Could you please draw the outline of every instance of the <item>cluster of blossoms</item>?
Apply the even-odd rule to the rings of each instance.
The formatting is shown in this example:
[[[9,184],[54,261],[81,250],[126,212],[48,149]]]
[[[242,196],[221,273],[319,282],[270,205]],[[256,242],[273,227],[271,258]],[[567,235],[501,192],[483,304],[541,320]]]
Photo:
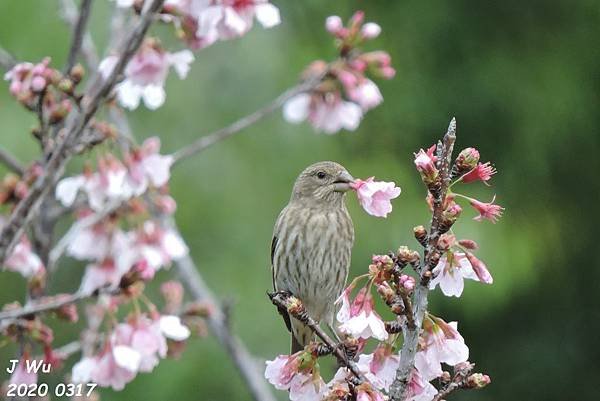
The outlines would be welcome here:
[[[17,64],[3,76],[6,81],[10,81],[9,92],[26,108],[37,113],[42,125],[52,125],[62,122],[72,108],[79,100],[74,91],[83,78],[85,69],[80,65],[75,65],[66,75],[50,66],[51,59],[47,57],[40,62],[35,64],[27,62]],[[34,134],[39,133],[34,130]]]
[[[172,347],[179,347],[190,335],[190,330],[177,315],[160,315],[156,313],[144,314],[131,315],[124,323],[117,324],[109,335],[104,345],[96,355],[86,356],[73,366],[72,379],[74,383],[82,383],[93,382],[102,387],[111,387],[115,390],[122,390],[127,383],[133,380],[138,373],[151,372],[158,364],[160,359],[165,358],[169,349],[168,342],[172,342]]]
[[[59,182],[56,188],[56,197],[66,206],[72,206],[79,192],[84,192],[88,204],[76,213],[81,225],[66,247],[66,253],[77,259],[90,262],[84,275],[80,291],[90,293],[101,287],[117,288],[125,277],[129,280],[133,278],[145,281],[151,280],[157,270],[186,255],[188,248],[178,234],[168,227],[163,227],[159,220],[148,219],[148,210],[156,210],[165,215],[173,214],[177,205],[167,192],[166,185],[169,179],[172,156],[159,154],[160,143],[157,138],[149,138],[140,147],[124,154],[124,163],[111,155],[100,158],[96,173],[88,170],[81,175],[65,178]],[[122,229],[121,221],[133,223],[134,228],[128,232]],[[101,217],[92,225],[84,225],[85,220],[92,218],[98,213]]]
[[[362,52],[359,46],[379,35],[381,29],[375,22],[364,23],[364,13],[359,11],[352,16],[346,28],[339,16],[332,16],[327,19],[326,28],[335,37],[340,59],[328,64],[323,61],[314,61],[303,74],[307,80],[323,76],[322,81],[309,92],[296,95],[287,101],[283,110],[284,117],[288,122],[297,123],[308,120],[315,129],[331,135],[342,129],[355,130],[359,125],[364,113],[380,104],[383,100],[380,90],[368,76],[373,76],[389,79],[395,75],[395,71],[391,66],[391,57],[384,51]]]
[[[466,149],[459,154],[450,171],[445,173],[450,181],[447,188],[441,193],[442,166],[435,146],[415,153],[415,165],[429,191],[428,202],[434,213],[435,207],[439,214],[439,235],[430,254],[423,262],[419,253],[404,246],[387,255],[374,255],[366,273],[355,278],[344,291],[337,302],[340,306],[337,316],[337,331],[342,337],[342,348],[348,350],[347,357],[354,360],[354,368],[344,363],[328,383],[321,377],[318,358],[328,353],[318,342],[312,342],[301,351],[292,355],[280,355],[275,359],[267,362],[265,376],[276,388],[289,391],[289,400],[316,401],[339,401],[353,399],[364,401],[385,401],[399,371],[404,353],[399,352],[397,344],[407,330],[419,328],[415,354],[403,399],[414,401],[432,401],[446,385],[452,382],[460,388],[482,388],[491,382],[489,376],[472,372],[474,365],[469,362],[469,349],[457,328],[457,322],[447,322],[429,312],[424,313],[423,320],[416,326],[412,304],[416,287],[435,289],[438,285],[446,296],[461,296],[464,286],[464,277],[489,284],[494,281],[485,264],[472,254],[478,247],[474,240],[465,239],[457,240],[451,229],[462,211],[454,199],[462,197],[477,205],[475,200],[452,192],[450,188],[458,183],[487,182],[496,171],[487,163],[479,163],[479,153],[473,148]],[[371,179],[357,180],[353,185],[365,210],[377,211],[384,215],[391,211],[390,199],[401,193],[394,183],[378,183]],[[396,318],[386,322],[375,309],[374,290]],[[427,231],[422,225],[414,228],[415,239],[425,248],[430,247]],[[303,319],[298,313],[300,301],[292,296],[294,301],[284,305],[293,317]],[[502,209],[496,205],[491,211],[481,212],[481,219],[497,220]],[[376,340],[371,352],[367,352],[369,340]],[[445,200],[436,205],[434,200],[443,195]],[[453,369],[453,375],[444,369],[447,365]],[[364,286],[357,288],[359,280],[365,280]],[[357,378],[356,368],[362,376]]]

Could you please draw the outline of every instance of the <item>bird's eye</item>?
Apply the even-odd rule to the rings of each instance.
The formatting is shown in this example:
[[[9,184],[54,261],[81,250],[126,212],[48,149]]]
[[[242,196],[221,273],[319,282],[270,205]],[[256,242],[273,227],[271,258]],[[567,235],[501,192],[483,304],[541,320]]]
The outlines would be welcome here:
[[[324,179],[326,177],[326,173],[322,171],[318,171],[320,172],[316,172],[318,173],[316,174],[319,179]]]

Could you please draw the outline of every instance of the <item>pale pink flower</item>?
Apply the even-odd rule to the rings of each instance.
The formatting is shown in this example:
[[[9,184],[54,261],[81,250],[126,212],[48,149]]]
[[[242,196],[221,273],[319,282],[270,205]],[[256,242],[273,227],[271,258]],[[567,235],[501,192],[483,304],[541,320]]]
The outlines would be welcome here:
[[[91,366],[90,360],[82,360],[80,365],[75,365],[73,374],[80,379],[88,379],[102,387],[112,387],[114,391],[119,391],[123,389],[125,385],[133,380],[137,374],[137,368],[139,364],[139,355],[125,348],[117,348],[116,352],[112,347],[108,347],[103,353],[93,358],[93,364],[96,366]],[[117,363],[117,356],[121,363]],[[89,377],[84,376],[89,373]]]
[[[66,252],[71,257],[81,260],[90,260],[101,261],[110,256],[113,240],[116,236],[119,240],[123,233],[115,234],[115,228],[110,224],[101,222],[97,224],[81,228],[77,232],[73,237],[70,243],[67,245]],[[90,215],[84,215],[83,218],[84,219]]]
[[[115,329],[111,337],[111,344],[113,348],[113,354],[118,365],[129,370],[144,372],[151,372],[158,363],[160,358],[164,358],[167,353],[167,344],[158,320],[152,320],[142,315],[136,317],[134,321],[129,323],[120,323]]]
[[[97,359],[93,357],[83,357],[81,360],[74,364],[71,374],[71,379],[73,383],[86,383],[92,381],[92,376],[97,364]]]
[[[87,266],[80,285],[80,291],[86,294],[90,294],[96,290],[105,286],[111,289],[117,288],[123,276],[130,269],[122,269],[123,265],[121,263],[117,263],[112,259],[106,259],[103,261],[91,264]]]
[[[452,366],[467,360],[469,355],[469,350],[465,343],[463,338],[457,330],[457,322],[446,323],[442,319],[429,315],[425,319],[423,325],[423,331],[419,343],[419,351],[415,360],[415,365],[423,377],[428,380],[438,377],[442,374],[441,363],[445,363]]]
[[[272,361],[266,361],[265,378],[279,390],[288,390],[291,385],[292,379],[298,374],[301,361],[299,357],[300,353],[297,353],[292,355],[280,355]]]
[[[379,105],[383,101],[383,97],[377,85],[372,81],[366,78],[361,80],[353,87],[346,88],[349,99],[359,104],[360,106],[365,112]]]
[[[50,58],[46,56],[40,63],[34,64],[28,62],[18,63],[4,75],[4,80],[10,81],[9,90],[12,95],[20,99],[32,99],[34,95],[44,90],[51,80],[54,74],[54,70],[49,67]]]
[[[475,217],[474,220],[481,221],[485,219],[490,221],[495,224],[502,215],[504,208],[498,205],[494,204],[495,195],[491,202],[487,203],[481,202],[475,199],[469,199],[471,206],[475,208],[481,215]]]
[[[321,376],[315,373],[311,374],[300,373],[295,375],[290,383],[289,396],[290,401],[320,401],[327,390],[327,387]]]
[[[145,192],[150,184],[156,187],[160,187],[166,184],[170,178],[170,168],[173,162],[173,156],[159,154],[160,146],[160,139],[156,137],[152,137],[145,140],[141,147],[126,155],[125,159],[128,170],[127,182],[131,189],[134,196],[137,196]]]
[[[339,327],[340,331],[351,335],[354,337],[366,339],[373,337],[381,341],[386,340],[388,336],[384,323],[380,316],[374,310],[374,303],[371,294],[367,292],[367,288],[362,288],[351,304],[349,296],[353,286],[346,288],[336,303],[343,303],[337,315],[337,319],[341,324]]]
[[[468,183],[479,180],[485,183],[498,171],[488,162],[484,164],[478,163],[476,167],[461,177],[461,182]]]
[[[18,385],[22,384],[27,386],[36,384],[38,379],[37,374],[33,369],[27,369],[27,362],[31,363],[33,361],[27,356],[29,355],[24,355],[20,360],[11,375],[9,383],[12,384]]]
[[[374,216],[381,217],[386,217],[392,210],[391,200],[399,196],[401,192],[400,188],[395,186],[395,182],[374,181],[374,177],[371,177],[366,180],[356,179],[352,186],[357,193],[358,198],[361,205],[366,212]]]
[[[394,380],[400,360],[399,355],[392,352],[392,347],[387,344],[380,344],[372,354],[361,354],[357,363],[357,365],[363,373],[368,381],[373,384],[376,388],[387,391]]]
[[[6,269],[20,273],[24,278],[29,278],[45,270],[43,263],[39,257],[33,252],[30,241],[24,234],[15,246],[12,252],[5,262]]]
[[[411,374],[407,392],[408,397],[406,401],[431,401],[437,394],[437,390],[433,385],[423,378],[417,369],[413,369]]]
[[[479,281],[478,277],[474,271],[471,264],[464,253],[460,252],[455,252],[449,251],[441,257],[437,265],[432,271],[434,277],[430,283],[430,289],[435,289],[438,284],[444,295],[460,297],[464,288],[464,278]]]
[[[170,265],[172,261],[187,255],[188,249],[181,237],[176,232],[171,229],[165,229],[161,227],[155,221],[145,221],[141,229],[136,232],[133,248],[131,250],[134,256],[131,258],[136,261],[145,260],[155,271],[161,267]]]
[[[150,44],[146,44],[137,52],[127,65],[124,72],[126,78],[116,86],[117,98],[122,106],[132,110],[137,108],[142,99],[147,108],[154,110],[163,105],[166,97],[164,85],[170,67],[174,68],[181,80],[187,76],[191,63],[194,59],[193,55],[188,49],[175,53],[169,53]],[[99,70],[105,79],[112,73],[117,61],[117,56],[109,56],[100,63]]]
[[[206,43],[213,43],[217,40],[226,40],[236,38],[242,36],[252,28],[254,17],[258,20],[264,28],[270,28],[278,25],[281,21],[278,8],[268,2],[268,0],[247,0],[243,1],[233,0],[202,0],[200,1],[192,2],[190,9],[191,13],[197,21],[197,27],[196,38],[203,38]]]
[[[335,133],[342,129],[351,130],[355,130],[358,126],[362,118],[363,112],[358,104],[342,100],[339,94],[329,93],[324,95],[318,94],[311,95],[306,93],[302,93],[291,98],[284,104],[283,111],[284,118],[291,123],[299,123],[307,119],[316,130],[329,134]]]
[[[187,339],[190,335],[190,329],[182,323],[180,317],[173,315],[162,315],[159,320],[159,326],[162,333],[166,338],[171,339],[175,341],[183,341]]]

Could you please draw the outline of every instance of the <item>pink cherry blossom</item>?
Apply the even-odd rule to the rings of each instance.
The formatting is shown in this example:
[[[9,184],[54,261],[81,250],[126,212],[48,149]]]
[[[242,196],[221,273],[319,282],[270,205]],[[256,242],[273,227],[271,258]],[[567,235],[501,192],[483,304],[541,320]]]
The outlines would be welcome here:
[[[370,385],[372,384],[365,382],[356,387],[355,391],[356,393],[356,401],[384,401],[386,400],[385,396]]]
[[[408,384],[407,394],[408,398],[405,401],[431,401],[437,395],[437,391],[435,387],[421,376],[420,372],[414,368],[410,376],[410,380]]]
[[[463,338],[457,330],[457,322],[446,323],[442,319],[428,315],[425,319],[423,325],[423,331],[419,342],[420,348],[415,359],[415,365],[422,376],[428,380],[438,377],[442,374],[441,363],[445,363],[452,366],[467,360],[469,355],[469,349],[465,344]]]
[[[493,284],[493,278],[490,273],[486,265],[482,261],[475,257],[472,253],[466,252],[466,256],[471,264],[473,270],[477,276],[480,281],[487,284]]]
[[[298,374],[301,362],[301,359],[297,356],[301,353],[297,353],[293,355],[280,355],[272,361],[266,361],[265,378],[279,390],[287,390],[290,388],[292,379]]]
[[[430,289],[435,289],[438,284],[444,295],[460,297],[464,288],[464,278],[479,281],[478,277],[474,271],[471,264],[465,254],[461,252],[457,252],[449,251],[441,257],[437,265],[432,271],[434,277],[430,283]]]
[[[121,263],[117,263],[112,259],[105,259],[103,262],[93,263],[87,266],[80,285],[80,291],[86,294],[90,294],[96,290],[105,286],[111,289],[117,288],[124,274],[127,273],[128,269],[123,269]]]
[[[498,171],[488,162],[484,164],[480,163],[473,169],[466,174],[461,177],[461,181],[465,183],[469,183],[475,181],[482,181],[485,183]]]
[[[129,370],[133,370],[141,372],[151,372],[158,363],[160,358],[165,358],[167,351],[167,345],[166,340],[161,330],[159,321],[150,319],[140,314],[131,322],[118,324],[111,337],[111,343],[113,347],[113,354],[118,365]]]
[[[374,181],[374,177],[371,177],[366,180],[356,179],[352,186],[357,193],[360,204],[366,212],[374,216],[381,217],[386,217],[392,210],[391,200],[399,196],[401,192],[400,188],[395,186],[395,182]]]
[[[380,344],[372,354],[360,354],[357,365],[363,373],[368,381],[373,384],[376,388],[387,391],[394,380],[395,379],[396,371],[399,365],[400,359],[399,355],[392,352],[392,347],[387,344]]]
[[[45,271],[44,265],[41,260],[33,251],[30,242],[24,234],[15,246],[12,252],[5,262],[6,269],[20,273],[23,277],[28,278]]]
[[[94,358],[93,362],[95,366],[91,368],[89,381],[97,383],[100,387],[112,387],[113,390],[118,391],[122,390],[126,384],[132,381],[137,374],[137,370],[133,369],[139,364],[138,355],[124,348],[117,348],[116,353],[113,348],[108,348],[105,352]],[[77,371],[74,370],[74,376],[76,375],[80,378],[84,378],[86,372],[82,372],[83,369],[89,369],[91,364],[86,361],[81,361],[85,364],[77,366]],[[124,361],[131,358],[135,359],[132,364],[126,365]],[[118,357],[121,363],[116,362]]]
[[[381,341],[386,340],[388,336],[384,323],[380,316],[374,310],[374,303],[371,294],[367,292],[367,288],[362,288],[351,304],[349,296],[353,286],[346,288],[336,303],[343,303],[337,315],[337,319],[341,324],[339,327],[340,331],[351,335],[354,337],[366,339],[373,337]]]
[[[9,90],[11,94],[19,99],[32,99],[34,95],[44,90],[53,76],[55,71],[49,67],[50,58],[46,56],[40,63],[34,64],[28,62],[18,63],[4,75],[4,79],[11,82],[9,86]]]
[[[153,110],[163,105],[166,95],[163,87],[170,67],[174,68],[181,80],[187,76],[191,63],[194,59],[193,55],[188,49],[175,53],[168,53],[157,46],[149,39],[134,56],[124,69],[125,79],[116,86],[117,98],[122,106],[132,110],[138,108],[141,99],[147,107]],[[117,56],[109,56],[100,63],[99,70],[106,79],[111,74],[117,62]]]
[[[180,317],[173,315],[162,315],[159,320],[159,326],[162,333],[165,337],[171,339],[175,341],[183,341],[187,339],[190,335],[190,329],[182,323]]]
[[[490,221],[495,224],[502,215],[504,208],[494,203],[495,199],[495,195],[491,202],[487,203],[481,202],[475,199],[469,199],[471,206],[475,208],[481,215],[475,217],[474,220],[481,221],[485,219]]]
[[[326,384],[318,373],[308,374],[300,373],[295,375],[291,381],[289,391],[289,397],[290,401],[320,401],[327,390]]]
[[[349,99],[359,104],[360,106],[365,112],[377,106],[383,101],[383,97],[377,85],[372,81],[366,78],[364,78],[358,82],[355,86],[346,88]]]
[[[283,110],[284,118],[291,123],[299,123],[307,119],[316,130],[329,134],[335,133],[342,129],[350,130],[354,130],[358,127],[363,113],[360,106],[355,103],[342,100],[339,94],[329,93],[324,95],[318,94],[312,95],[305,93],[294,96],[284,104]]]
[[[434,145],[426,151],[422,149],[417,153],[415,154],[415,158],[414,162],[417,169],[421,174],[426,183],[431,183],[436,179],[438,175],[438,171],[436,165],[437,158],[435,154],[436,145]]]
[[[134,150],[126,155],[125,159],[128,170],[127,182],[132,191],[133,196],[137,196],[145,192],[150,184],[156,187],[161,187],[169,181],[170,177],[170,168],[173,162],[173,156],[159,154],[160,146],[160,139],[156,137],[152,137],[145,140],[140,149]]]
[[[342,20],[339,16],[335,15],[334,16],[330,16],[326,18],[325,26],[327,31],[332,34],[338,36],[345,29]]]
[[[27,385],[36,384],[38,379],[37,374],[32,368],[28,372],[27,365],[28,361],[31,365],[32,360],[29,357],[29,355],[23,355],[11,375],[9,383],[12,384],[18,385],[22,384]]]

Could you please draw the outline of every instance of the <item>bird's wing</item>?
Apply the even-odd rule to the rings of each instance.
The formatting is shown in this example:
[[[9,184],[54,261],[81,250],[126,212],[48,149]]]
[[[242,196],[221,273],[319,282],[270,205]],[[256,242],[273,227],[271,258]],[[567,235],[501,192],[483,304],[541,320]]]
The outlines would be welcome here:
[[[275,228],[271,244],[271,266],[273,289],[274,291],[278,291],[275,284],[275,279],[276,273],[274,259],[278,243],[277,230],[278,223],[279,221],[279,217],[275,227]],[[291,331],[291,324],[290,317],[286,309],[278,306],[278,311],[282,317],[288,330]]]

